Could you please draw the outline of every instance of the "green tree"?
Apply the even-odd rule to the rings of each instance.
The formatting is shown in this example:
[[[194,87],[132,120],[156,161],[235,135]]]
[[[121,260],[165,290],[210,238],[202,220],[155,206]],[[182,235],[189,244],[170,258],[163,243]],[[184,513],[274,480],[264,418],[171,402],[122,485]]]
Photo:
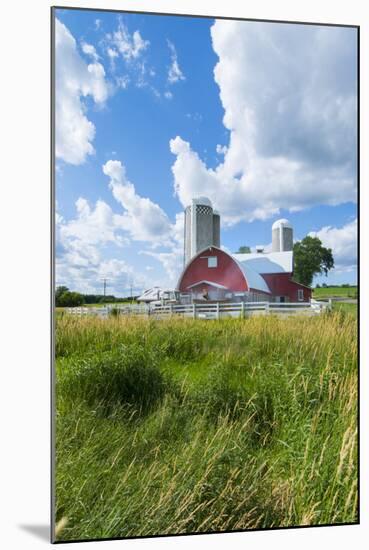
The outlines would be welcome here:
[[[293,248],[294,264],[294,280],[307,286],[311,286],[315,274],[323,274],[327,275],[329,270],[334,267],[334,261],[331,249],[323,247],[321,240],[317,237],[306,236],[303,240],[295,243]]]
[[[58,300],[62,294],[69,291],[69,288],[65,286],[59,286],[56,288],[55,295],[55,299]]]
[[[84,296],[77,292],[72,292],[66,287],[58,287],[55,293],[55,303],[56,307],[74,307],[82,305],[84,302]]]
[[[251,253],[251,250],[249,246],[240,246],[237,252],[235,253],[239,254],[242,254]]]

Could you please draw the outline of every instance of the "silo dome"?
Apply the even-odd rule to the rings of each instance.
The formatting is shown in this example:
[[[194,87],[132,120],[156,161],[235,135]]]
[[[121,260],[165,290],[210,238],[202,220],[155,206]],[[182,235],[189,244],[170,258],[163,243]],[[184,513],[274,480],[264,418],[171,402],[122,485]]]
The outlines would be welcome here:
[[[292,230],[292,226],[289,221],[289,220],[283,218],[278,220],[277,220],[273,223],[272,228],[272,230],[276,229],[280,227],[284,227],[291,228]]]

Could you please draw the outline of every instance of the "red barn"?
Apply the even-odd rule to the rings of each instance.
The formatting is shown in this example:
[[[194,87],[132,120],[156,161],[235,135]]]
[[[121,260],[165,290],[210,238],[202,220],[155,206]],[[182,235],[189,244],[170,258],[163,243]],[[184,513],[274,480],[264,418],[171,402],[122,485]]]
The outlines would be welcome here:
[[[243,254],[230,254],[215,246],[209,246],[191,258],[185,267],[178,281],[177,288],[183,298],[186,296],[193,300],[232,300],[294,302],[308,302],[311,297],[311,289],[305,286],[293,281],[293,251],[287,251],[266,253],[262,252]]]

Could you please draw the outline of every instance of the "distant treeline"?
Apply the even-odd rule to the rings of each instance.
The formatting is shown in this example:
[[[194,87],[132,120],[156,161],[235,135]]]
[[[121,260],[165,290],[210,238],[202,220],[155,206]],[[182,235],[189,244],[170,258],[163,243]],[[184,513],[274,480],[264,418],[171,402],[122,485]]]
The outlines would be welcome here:
[[[115,297],[114,295],[88,294],[84,294],[72,291],[70,291],[68,287],[64,286],[60,286],[56,288],[55,297],[55,303],[56,307],[77,307],[86,304],[115,303],[121,303],[128,302],[137,298],[137,296],[129,297]]]

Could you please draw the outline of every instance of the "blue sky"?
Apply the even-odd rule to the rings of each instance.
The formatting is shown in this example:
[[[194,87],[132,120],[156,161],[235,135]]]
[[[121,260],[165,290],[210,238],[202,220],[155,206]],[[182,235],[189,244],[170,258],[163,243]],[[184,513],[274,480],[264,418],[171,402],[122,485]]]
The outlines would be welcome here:
[[[236,251],[240,245],[270,245],[272,222],[285,216],[293,223],[295,240],[312,232],[333,249],[336,267],[327,278],[319,277],[315,282],[356,283],[357,193],[356,170],[356,29],[268,23],[217,21],[211,19],[58,9],[56,15],[56,184],[57,213],[56,282],[84,292],[101,292],[103,277],[108,278],[108,290],[118,295],[127,294],[131,285],[138,290],[154,285],[173,287],[183,263],[183,208],[193,196],[207,195],[221,214],[222,228],[221,243],[228,251]]]

